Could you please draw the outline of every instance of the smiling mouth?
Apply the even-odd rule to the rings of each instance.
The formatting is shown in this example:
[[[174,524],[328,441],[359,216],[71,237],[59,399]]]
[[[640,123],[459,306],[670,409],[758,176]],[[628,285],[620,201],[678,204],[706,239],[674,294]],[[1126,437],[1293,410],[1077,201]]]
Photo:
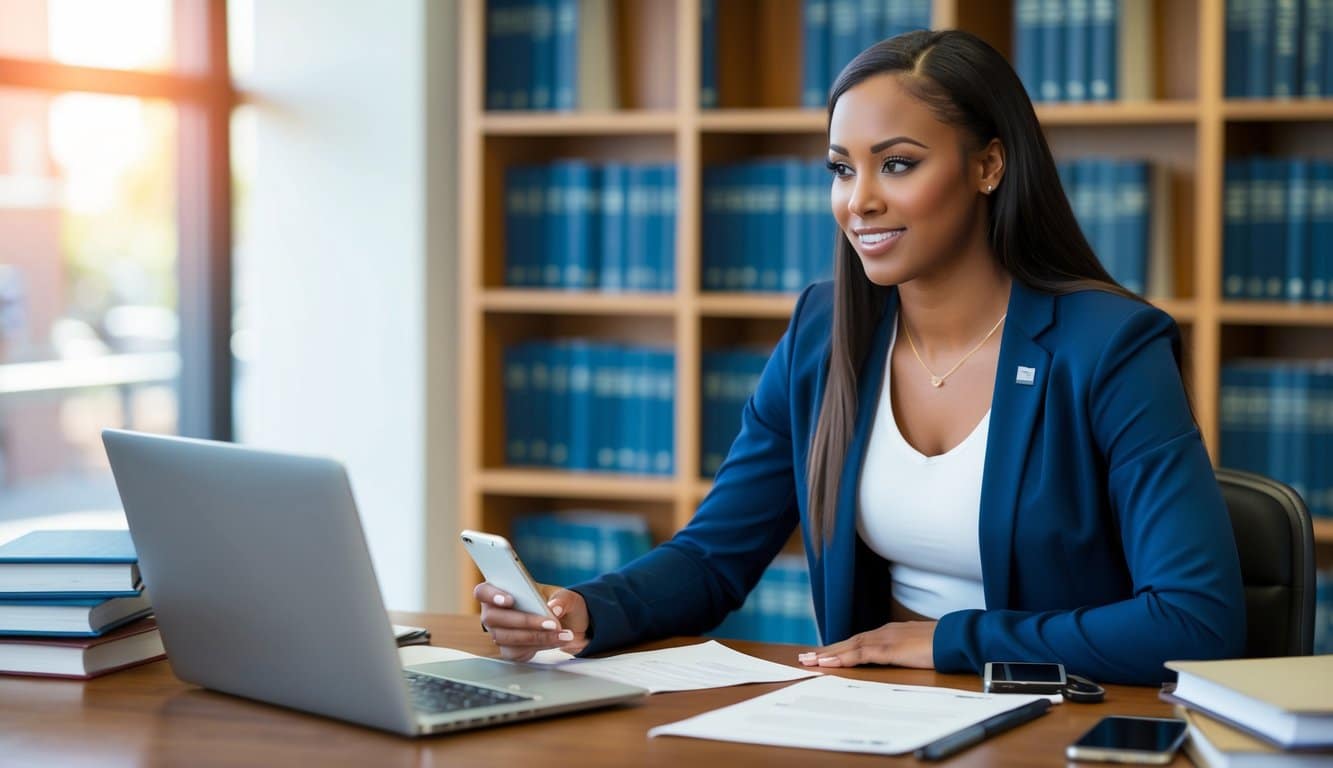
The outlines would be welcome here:
[[[889,230],[870,233],[857,234],[858,241],[865,246],[875,246],[897,238],[905,232],[905,227],[899,229]]]

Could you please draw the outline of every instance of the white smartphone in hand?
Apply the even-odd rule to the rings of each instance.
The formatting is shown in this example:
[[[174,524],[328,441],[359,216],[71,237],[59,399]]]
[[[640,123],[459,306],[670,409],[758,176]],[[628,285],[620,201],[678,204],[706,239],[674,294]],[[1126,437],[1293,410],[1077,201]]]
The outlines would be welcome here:
[[[510,542],[502,536],[464,529],[460,535],[463,545],[487,582],[512,596],[515,602],[514,608],[523,612],[555,618],[538,587],[522,563]]]

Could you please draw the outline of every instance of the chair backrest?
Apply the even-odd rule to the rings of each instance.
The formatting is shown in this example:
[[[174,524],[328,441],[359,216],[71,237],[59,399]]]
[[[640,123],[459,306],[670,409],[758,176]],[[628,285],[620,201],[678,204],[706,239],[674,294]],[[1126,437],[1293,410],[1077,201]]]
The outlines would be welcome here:
[[[1231,469],[1217,469],[1217,478],[1229,511],[1237,545],[1245,591],[1247,618],[1246,657],[1263,657],[1307,655],[1312,654],[1315,611],[1314,539],[1311,517],[1302,499],[1287,485],[1260,475]]]

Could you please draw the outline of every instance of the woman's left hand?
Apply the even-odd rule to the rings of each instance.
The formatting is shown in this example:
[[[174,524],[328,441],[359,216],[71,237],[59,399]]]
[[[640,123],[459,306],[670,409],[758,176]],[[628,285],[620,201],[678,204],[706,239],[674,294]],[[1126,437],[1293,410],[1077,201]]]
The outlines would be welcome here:
[[[933,635],[938,622],[932,621],[890,622],[877,629],[857,634],[845,640],[798,656],[798,660],[805,666],[848,667],[864,664],[883,664],[926,669],[933,669]]]

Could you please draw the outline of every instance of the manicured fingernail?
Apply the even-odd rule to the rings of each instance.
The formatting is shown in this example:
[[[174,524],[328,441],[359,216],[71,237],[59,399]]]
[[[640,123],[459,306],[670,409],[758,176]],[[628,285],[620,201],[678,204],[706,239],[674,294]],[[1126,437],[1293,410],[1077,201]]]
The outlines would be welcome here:
[[[573,638],[573,632],[570,630],[561,630],[557,635],[559,640],[564,641],[571,641]]]
[[[555,630],[559,627],[556,621],[548,619],[548,620],[543,621],[541,625],[543,629],[550,630]]]
[[[558,604],[550,606],[552,611],[557,617],[562,616],[564,612],[564,607]]]
[[[811,659],[816,656],[816,652],[808,652],[804,653],[798,654],[798,659]]]
[[[820,657],[817,663],[821,666],[841,666],[840,660],[836,657]]]
[[[506,605],[506,596],[497,594],[493,597],[493,601],[496,605],[501,606]]]

